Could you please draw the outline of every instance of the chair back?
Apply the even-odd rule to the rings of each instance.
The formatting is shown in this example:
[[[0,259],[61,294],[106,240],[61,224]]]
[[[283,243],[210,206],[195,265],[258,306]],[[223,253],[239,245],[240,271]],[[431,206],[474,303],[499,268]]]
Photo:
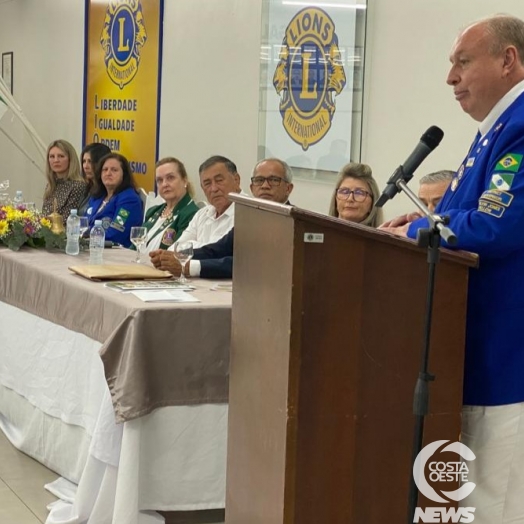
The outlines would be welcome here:
[[[155,193],[151,191],[151,192],[147,193],[147,197],[145,201],[144,208],[144,217],[149,209],[154,206],[159,205],[165,202],[165,200],[159,195],[155,195]]]

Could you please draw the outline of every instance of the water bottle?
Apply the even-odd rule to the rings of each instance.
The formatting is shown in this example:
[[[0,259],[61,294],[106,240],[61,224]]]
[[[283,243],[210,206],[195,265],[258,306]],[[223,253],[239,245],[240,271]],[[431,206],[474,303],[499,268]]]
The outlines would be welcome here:
[[[105,238],[105,231],[102,225],[102,221],[96,219],[94,225],[90,232],[89,246],[90,254],[89,264],[103,264],[103,257]]]
[[[14,206],[17,207],[23,204],[24,200],[22,191],[21,190],[17,190],[14,198],[13,201]]]
[[[78,255],[79,253],[80,222],[76,209],[72,209],[66,223],[67,242],[66,245],[66,254],[71,255]]]

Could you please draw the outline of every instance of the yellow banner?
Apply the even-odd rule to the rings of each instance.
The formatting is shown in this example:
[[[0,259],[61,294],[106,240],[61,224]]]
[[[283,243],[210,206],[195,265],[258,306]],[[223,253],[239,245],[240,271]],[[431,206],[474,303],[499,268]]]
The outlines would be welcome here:
[[[121,153],[129,160],[138,185],[149,191],[154,189],[154,166],[158,152],[159,93],[161,58],[161,33],[163,14],[163,0],[87,0],[86,57],[86,72],[84,102],[84,143],[101,142],[110,147],[112,151]]]

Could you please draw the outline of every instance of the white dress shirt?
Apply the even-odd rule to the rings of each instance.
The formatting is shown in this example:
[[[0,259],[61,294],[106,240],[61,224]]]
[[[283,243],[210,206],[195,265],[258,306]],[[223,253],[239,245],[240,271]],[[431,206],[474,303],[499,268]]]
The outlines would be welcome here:
[[[208,205],[201,209],[196,213],[186,229],[176,242],[191,241],[195,248],[218,241],[232,229],[234,225],[234,214],[235,204],[231,203],[229,207],[218,217],[216,215],[216,210],[214,206]],[[200,277],[200,261],[194,260],[189,261],[189,274],[193,277]],[[167,249],[174,252],[174,244]],[[250,196],[241,190],[240,194],[244,196]]]

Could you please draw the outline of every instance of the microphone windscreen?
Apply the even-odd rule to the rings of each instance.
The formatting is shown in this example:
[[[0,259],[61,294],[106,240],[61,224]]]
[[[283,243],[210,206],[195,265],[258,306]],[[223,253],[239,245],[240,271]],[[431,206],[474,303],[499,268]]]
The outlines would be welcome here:
[[[444,135],[444,133],[439,127],[435,126],[431,126],[421,137],[421,141],[425,144],[432,150],[436,148],[440,143]]]

